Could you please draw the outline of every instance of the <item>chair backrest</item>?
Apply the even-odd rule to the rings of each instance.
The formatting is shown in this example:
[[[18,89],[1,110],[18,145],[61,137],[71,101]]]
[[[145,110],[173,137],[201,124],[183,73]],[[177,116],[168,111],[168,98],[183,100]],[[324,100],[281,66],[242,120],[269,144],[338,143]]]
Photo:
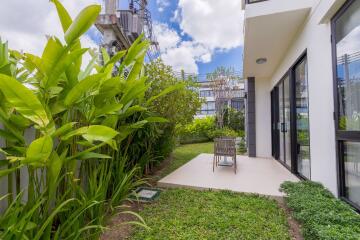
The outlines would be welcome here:
[[[222,156],[234,156],[235,153],[236,155],[236,139],[231,137],[223,137],[219,138],[215,138],[214,141],[214,154]]]

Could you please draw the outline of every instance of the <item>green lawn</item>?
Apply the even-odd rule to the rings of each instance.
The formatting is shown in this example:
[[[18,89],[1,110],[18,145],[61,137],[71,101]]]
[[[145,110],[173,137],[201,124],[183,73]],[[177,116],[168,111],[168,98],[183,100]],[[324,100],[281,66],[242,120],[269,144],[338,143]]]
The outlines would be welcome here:
[[[139,212],[151,230],[147,230],[137,226],[129,239],[138,240],[156,240],[169,239],[180,240],[184,239],[195,240],[200,239],[253,240],[253,239],[276,240],[290,239],[287,221],[284,211],[278,207],[276,201],[264,197],[234,193],[227,191],[202,191],[179,189],[172,189],[162,191],[159,199],[154,203],[145,205],[143,210]],[[198,155],[202,153],[213,153],[213,143],[196,144],[182,145],[174,150],[172,161],[158,174],[162,177],[172,172]]]
[[[192,144],[182,145],[176,148],[173,153],[171,162],[160,172],[158,177],[160,178],[164,177],[180,167],[202,153],[213,153],[213,143],[211,142],[209,143],[204,143]]]
[[[151,230],[146,230],[140,227],[136,229],[130,239],[139,240],[145,240],[174,239],[178,240],[187,239],[191,240],[202,239],[212,239],[217,240],[221,239],[248,240],[258,239],[275,240],[290,239],[286,217],[284,211],[278,207],[276,202],[265,197],[233,193],[226,191],[219,192],[209,191],[202,191],[179,189],[162,191],[160,198],[156,203],[145,205],[144,210],[140,212]]]

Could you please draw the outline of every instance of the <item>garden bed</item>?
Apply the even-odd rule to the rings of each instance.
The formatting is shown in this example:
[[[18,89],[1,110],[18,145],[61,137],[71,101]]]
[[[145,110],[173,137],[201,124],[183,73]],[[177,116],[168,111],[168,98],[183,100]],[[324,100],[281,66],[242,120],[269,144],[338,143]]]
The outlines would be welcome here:
[[[287,205],[292,211],[293,215],[302,225],[302,231],[303,235],[306,240],[338,240],[343,239],[345,240],[360,239],[360,215],[353,210],[350,206],[335,197],[320,184],[308,181],[303,181],[298,183],[287,182],[282,185],[282,190],[288,195],[285,199]]]

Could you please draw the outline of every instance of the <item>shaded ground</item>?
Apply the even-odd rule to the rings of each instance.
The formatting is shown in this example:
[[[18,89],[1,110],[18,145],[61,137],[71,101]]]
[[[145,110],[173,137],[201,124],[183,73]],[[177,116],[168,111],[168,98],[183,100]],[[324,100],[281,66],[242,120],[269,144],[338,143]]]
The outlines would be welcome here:
[[[172,190],[164,190],[157,202],[150,204],[128,203],[130,210],[137,212],[144,218],[151,230],[149,231],[134,225],[124,225],[124,221],[134,221],[134,217],[127,214],[118,214],[109,221],[109,229],[101,238],[102,240],[137,239],[203,239],[289,239],[302,240],[298,223],[293,219],[282,198],[273,199],[253,195],[232,193],[225,191],[220,192],[174,189]],[[213,153],[213,143],[202,143],[185,145],[178,147],[170,158],[160,165],[153,177],[152,183],[177,169],[201,153]]]

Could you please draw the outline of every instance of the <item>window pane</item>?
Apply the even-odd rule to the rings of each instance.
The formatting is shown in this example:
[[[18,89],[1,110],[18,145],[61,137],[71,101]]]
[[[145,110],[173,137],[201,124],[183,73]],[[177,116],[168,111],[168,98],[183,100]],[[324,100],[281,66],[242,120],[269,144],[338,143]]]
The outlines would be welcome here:
[[[298,172],[302,175],[308,179],[310,179],[310,149],[309,126],[309,117],[308,90],[307,67],[307,61],[305,58],[295,69],[296,95],[296,114],[297,136],[297,164]]]
[[[353,202],[360,206],[360,142],[344,142],[344,160],[345,182],[345,194],[348,199]]]
[[[360,1],[355,1],[340,18],[336,21],[336,40],[337,62],[337,77],[339,105],[339,129],[344,130],[355,131],[360,130]]]

